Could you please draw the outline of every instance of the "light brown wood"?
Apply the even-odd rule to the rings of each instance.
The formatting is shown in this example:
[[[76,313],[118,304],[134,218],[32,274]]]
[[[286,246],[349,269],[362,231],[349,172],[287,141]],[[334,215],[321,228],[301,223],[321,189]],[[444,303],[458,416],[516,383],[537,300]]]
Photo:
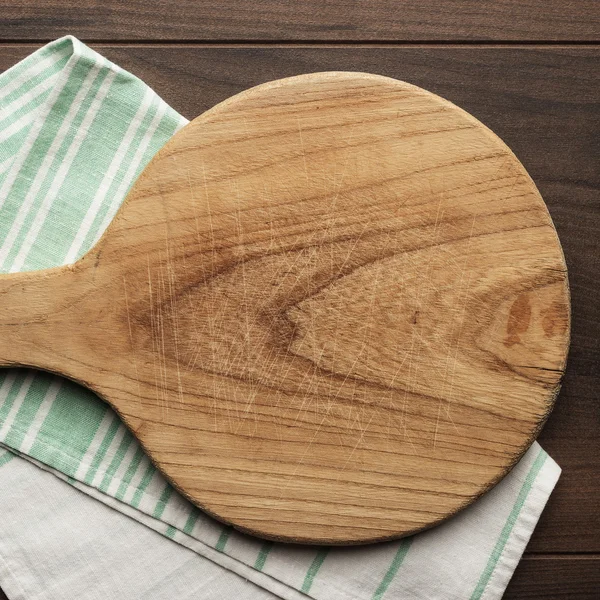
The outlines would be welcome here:
[[[0,277],[0,364],[34,366],[61,373],[88,386],[113,405],[159,467],[184,494],[214,516],[245,531],[275,539],[311,543],[362,543],[407,535],[437,523],[466,506],[503,477],[531,443],[551,409],[564,371],[569,335],[569,299],[565,264],[554,227],[536,187],[510,149],[481,123],[449,102],[414,86],[384,77],[355,73],[320,73],[280,80],[253,88],[216,106],[179,132],[147,166],[101,241],[76,265],[35,273]]]

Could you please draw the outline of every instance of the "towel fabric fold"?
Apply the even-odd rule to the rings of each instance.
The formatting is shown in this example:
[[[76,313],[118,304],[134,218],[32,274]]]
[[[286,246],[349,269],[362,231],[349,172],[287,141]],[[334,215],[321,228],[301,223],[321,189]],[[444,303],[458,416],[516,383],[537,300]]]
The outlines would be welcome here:
[[[440,526],[404,540],[354,548],[318,548],[276,544],[243,535],[205,515],[177,493],[156,470],[117,415],[91,392],[59,377],[28,370],[0,371],[0,475],[0,582],[12,599],[53,598],[226,598],[255,599],[270,598],[332,600],[433,599],[500,599],[559,476],[560,469],[535,442],[509,475],[476,503]],[[141,81],[70,36],[48,44],[0,76],[0,272],[34,270],[74,262],[98,240],[141,170],[160,148],[186,121]]]

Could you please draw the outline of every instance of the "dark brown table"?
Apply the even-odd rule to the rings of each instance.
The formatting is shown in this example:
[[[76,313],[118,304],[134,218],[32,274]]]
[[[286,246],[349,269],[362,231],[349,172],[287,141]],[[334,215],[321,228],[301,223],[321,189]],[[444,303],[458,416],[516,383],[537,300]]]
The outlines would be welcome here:
[[[264,81],[305,72],[329,70],[357,70],[383,74],[408,81],[444,96],[476,116],[507,142],[531,174],[546,201],[557,228],[568,263],[573,307],[572,342],[566,377],[557,405],[539,440],[564,471],[504,598],[508,599],[600,599],[600,105],[600,3],[594,0],[304,0],[295,2],[280,0],[176,0],[79,0],[1,0],[0,5],[0,71],[7,68],[45,43],[70,32],[126,69],[141,77],[181,113],[191,119],[226,97]]]

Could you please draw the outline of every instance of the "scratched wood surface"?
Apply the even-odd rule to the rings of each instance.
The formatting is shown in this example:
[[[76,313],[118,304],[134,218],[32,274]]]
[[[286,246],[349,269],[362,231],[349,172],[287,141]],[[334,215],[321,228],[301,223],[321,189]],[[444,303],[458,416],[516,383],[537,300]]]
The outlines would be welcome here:
[[[452,104],[420,88],[383,76],[346,72],[328,72],[278,80],[241,93],[205,113],[179,133],[151,161],[100,242],[76,265],[45,271],[0,276],[0,292],[6,311],[0,318],[0,364],[39,367],[84,383],[115,407],[158,466],[186,496],[218,518],[248,532],[273,539],[307,543],[365,543],[406,536],[448,518],[495,484],[528,448],[552,408],[564,371],[569,339],[570,306],[565,262],[552,221],[534,184],[507,146],[480,122]]]
[[[159,19],[141,8],[142,2],[84,3],[81,12],[52,0],[48,2],[4,2],[0,29],[3,40],[13,41],[0,47],[0,69],[6,69],[48,40],[70,32],[93,44],[97,49],[150,83],[168,102],[190,119],[234,93],[271,79],[326,69],[353,69],[381,73],[420,85],[454,101],[482,120],[506,141],[529,171],[545,199],[561,239],[569,271],[573,311],[572,338],[567,371],[557,404],[538,439],[564,470],[505,595],[508,600],[535,598],[598,598],[599,592],[600,523],[598,519],[600,424],[598,401],[600,386],[600,322],[597,309],[597,290],[600,283],[600,208],[598,203],[600,123],[598,116],[598,45],[575,46],[582,41],[599,42],[599,14],[597,2],[495,2],[488,4],[458,0],[452,4],[418,2],[418,9],[406,18],[397,12],[382,13],[381,5],[362,10],[358,19],[345,7],[332,19],[333,3],[305,11],[295,6],[292,19],[275,10],[260,24],[256,22],[264,3],[254,3],[255,10],[219,8],[217,20],[210,20],[207,8],[199,20],[184,7],[199,3],[169,3],[169,14],[164,14],[164,1],[153,4],[162,15]],[[286,47],[276,43],[286,38],[304,42],[304,47]],[[308,41],[335,41],[340,47],[307,46]],[[401,44],[410,40],[439,42],[412,47]],[[462,47],[444,42],[469,39],[473,45]],[[218,47],[218,41],[230,41],[239,47]],[[526,45],[505,45],[511,40],[522,40]],[[544,44],[562,39],[561,47]],[[362,44],[347,43],[362,38]],[[204,41],[214,40],[216,48]],[[256,40],[254,46],[243,41]]]

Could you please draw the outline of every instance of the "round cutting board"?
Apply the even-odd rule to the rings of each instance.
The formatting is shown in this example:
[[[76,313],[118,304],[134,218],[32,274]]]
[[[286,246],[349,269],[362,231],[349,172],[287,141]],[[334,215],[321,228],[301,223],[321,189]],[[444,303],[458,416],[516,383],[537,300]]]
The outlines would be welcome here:
[[[70,307],[72,326],[60,358],[37,360],[90,386],[115,407],[158,466],[183,494],[218,519],[251,533],[277,540],[326,544],[364,543],[404,536],[436,524],[464,508],[501,479],[529,447],[552,408],[564,370],[569,337],[569,298],[565,262],[550,216],[531,178],[506,145],[479,121],[444,99],[399,80],[359,73],[334,72],[305,75],[267,83],[230,98],[181,129],[147,166],[100,243],[76,265],[64,269],[55,279],[71,277],[68,290],[86,289]]]

